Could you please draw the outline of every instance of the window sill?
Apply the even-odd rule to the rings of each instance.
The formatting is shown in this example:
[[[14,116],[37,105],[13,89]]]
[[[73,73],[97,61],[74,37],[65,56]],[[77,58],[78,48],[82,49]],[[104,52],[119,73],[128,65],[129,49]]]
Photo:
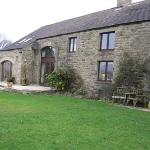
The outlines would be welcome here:
[[[112,81],[108,80],[97,80],[97,82],[108,83],[112,83]]]
[[[70,52],[69,51],[66,53],[71,54],[76,53],[76,51]]]
[[[101,49],[98,51],[105,52],[114,51],[114,49]]]

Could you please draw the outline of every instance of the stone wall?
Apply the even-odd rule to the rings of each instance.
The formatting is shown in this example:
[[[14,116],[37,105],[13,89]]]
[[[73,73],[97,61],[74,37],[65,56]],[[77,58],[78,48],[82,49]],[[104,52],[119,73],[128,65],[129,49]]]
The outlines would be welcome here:
[[[88,92],[89,97],[108,97],[111,92],[111,87],[112,83],[110,82],[98,81],[98,61],[114,61],[114,77],[117,72],[117,68],[121,55],[125,52],[129,52],[132,56],[137,57],[140,59],[147,58],[150,53],[150,39],[149,41],[150,33],[150,22],[143,23],[128,25],[123,25],[116,27],[102,29],[65,35],[49,38],[41,39],[37,41],[39,44],[39,48],[35,50],[32,50],[31,45],[22,50],[22,66],[25,60],[27,61],[28,75],[27,74],[30,83],[34,83],[39,84],[40,82],[40,77],[41,55],[40,50],[47,46],[53,46],[57,50],[55,66],[61,68],[69,66],[77,70],[77,71],[81,76],[84,81],[84,86]],[[111,51],[100,51],[100,33],[101,33],[111,31],[115,31],[116,35],[116,41],[115,50]],[[69,37],[77,37],[77,51],[74,53],[68,53]],[[19,63],[16,60],[16,56],[21,54],[14,51],[2,52],[0,58],[8,55],[14,56],[14,63]],[[16,67],[20,67],[17,64]]]
[[[20,50],[14,50],[10,51],[1,51],[0,54],[0,82],[2,79],[2,63],[7,60],[11,62],[12,62],[12,76],[15,77],[17,83],[20,83],[21,79],[21,67],[22,53],[21,55]]]
[[[100,96],[104,97],[110,95],[110,91],[112,83],[110,82],[98,81],[98,61],[114,61],[114,77],[117,72],[117,68],[120,58],[124,52],[129,52],[132,56],[139,57],[139,59],[145,59],[149,54],[150,56],[150,41],[148,40],[150,36],[150,25],[149,21],[144,23],[135,24],[129,25],[123,25],[116,27],[90,31],[71,34],[56,37],[39,40],[40,43],[45,42],[51,42],[56,44],[54,44],[58,49],[58,67],[62,68],[65,66],[70,66],[75,69],[76,69],[83,79],[84,81],[84,85],[86,88],[89,94],[89,96]],[[115,31],[116,35],[116,43],[115,50],[111,51],[100,51],[100,33],[106,32],[110,32],[108,31]],[[77,51],[74,53],[68,53],[68,38],[70,37],[77,37]],[[138,55],[141,54],[140,56]]]
[[[37,42],[41,43],[45,42],[49,42],[53,43],[52,46],[56,47],[58,50],[57,56],[58,62],[57,67],[62,68],[68,66],[69,66],[75,69],[81,76],[84,81],[84,86],[88,92],[89,97],[96,97],[100,95],[99,93],[101,92],[101,95],[106,96],[104,95],[108,95],[108,93],[110,93],[105,91],[110,91],[111,83],[112,82],[108,82],[98,81],[98,61],[102,60],[109,61],[114,60],[114,51],[109,51],[103,52],[105,51],[100,51],[100,33],[111,31],[116,31],[117,28],[110,28],[108,29],[98,30],[78,33],[66,35],[40,40]],[[77,51],[74,53],[68,53],[69,40],[67,40],[71,37],[77,37]]]
[[[115,66],[114,75],[117,74],[117,71],[120,58],[124,52],[128,52],[132,57],[135,57],[140,60],[146,59],[150,57],[150,39],[149,41],[150,35],[150,22],[144,22],[146,23],[135,24],[133,25],[119,26],[117,29],[116,44],[114,62]]]
[[[34,75],[35,74],[34,67],[35,66],[34,61],[35,57],[34,56],[34,52],[31,47],[31,43],[29,46],[22,50],[22,61],[21,65],[22,63],[21,68],[21,81],[26,78],[29,85],[30,84],[37,83]]]

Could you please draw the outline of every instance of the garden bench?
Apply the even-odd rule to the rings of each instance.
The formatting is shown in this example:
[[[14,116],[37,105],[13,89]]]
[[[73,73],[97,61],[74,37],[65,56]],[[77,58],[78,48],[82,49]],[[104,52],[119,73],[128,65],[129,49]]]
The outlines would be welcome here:
[[[147,100],[145,95],[144,94],[143,90],[139,89],[137,89],[135,93],[134,91],[134,94],[130,94],[129,97],[127,97],[126,105],[128,105],[128,104],[131,100],[133,103],[134,108],[136,106],[138,102],[140,102],[144,103],[145,106],[148,104],[149,100]]]
[[[127,92],[127,88],[125,87],[117,87],[117,89],[115,93],[114,91],[112,98],[113,102],[123,102],[123,104],[126,100],[125,92],[126,93]]]

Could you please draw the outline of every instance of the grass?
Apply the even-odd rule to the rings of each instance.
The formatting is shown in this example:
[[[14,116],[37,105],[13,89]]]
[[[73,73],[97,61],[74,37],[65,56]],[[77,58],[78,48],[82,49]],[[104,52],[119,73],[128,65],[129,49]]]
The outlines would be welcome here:
[[[125,108],[118,107],[108,103],[85,100],[81,100],[74,98],[64,96],[60,96],[54,95],[55,96],[37,95],[25,95],[13,93],[1,92],[0,95],[0,149],[3,150],[101,150],[150,150],[150,112],[143,112],[136,110],[132,110]]]

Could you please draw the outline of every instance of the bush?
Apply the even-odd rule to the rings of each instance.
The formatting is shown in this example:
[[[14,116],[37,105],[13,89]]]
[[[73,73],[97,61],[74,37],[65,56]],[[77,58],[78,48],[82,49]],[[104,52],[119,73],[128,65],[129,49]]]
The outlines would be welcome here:
[[[59,91],[73,92],[72,93],[74,92],[81,87],[82,83],[82,80],[81,79],[73,69],[65,68],[67,69],[58,69],[52,72],[51,74],[47,75],[47,78],[49,85],[55,88]]]
[[[78,95],[85,96],[87,93],[83,87],[80,88],[75,91],[75,95]]]
[[[119,67],[118,67],[119,69],[116,76],[114,80],[115,81],[113,87],[115,90],[116,88],[117,87],[124,86],[138,88],[144,88],[144,83],[145,77],[147,70],[145,61],[141,61],[137,58],[131,57],[128,53],[124,53],[123,57],[120,60]]]

